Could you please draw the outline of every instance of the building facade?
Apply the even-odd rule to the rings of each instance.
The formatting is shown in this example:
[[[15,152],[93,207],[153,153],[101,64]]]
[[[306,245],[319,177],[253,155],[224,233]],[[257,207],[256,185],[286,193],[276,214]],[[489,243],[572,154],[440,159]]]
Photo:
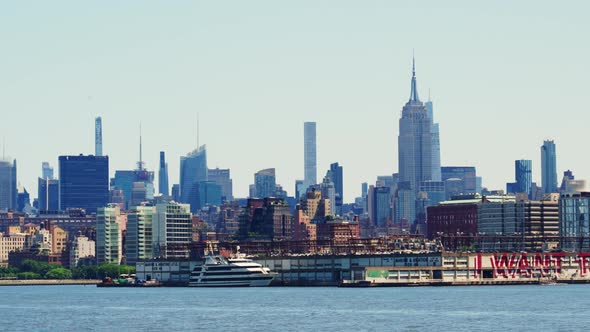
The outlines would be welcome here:
[[[127,227],[125,248],[127,264],[134,264],[139,260],[147,260],[154,257],[154,252],[153,231],[154,219],[156,215],[156,208],[153,206],[136,206],[128,213],[127,220]]]
[[[122,236],[121,213],[119,206],[109,206],[107,207],[101,207],[97,209],[96,222],[96,255],[98,264],[107,263],[116,264],[120,264],[122,259]]]
[[[330,176],[335,188],[335,215],[342,215],[342,208],[344,200],[343,183],[343,168],[338,162],[330,164]]]
[[[213,169],[208,169],[208,180],[214,182],[221,187],[221,191],[222,201],[226,201],[228,202],[233,200],[233,182],[230,173],[230,169],[224,169],[217,168]]]
[[[525,193],[529,195],[531,194],[532,186],[532,160],[515,160],[515,181],[516,179],[515,185],[516,185],[514,193]]]
[[[109,161],[108,156],[59,156],[60,192],[60,209],[63,210],[70,208],[82,208],[88,213],[96,213],[98,208],[106,206],[109,199]]]
[[[103,150],[102,129],[102,118],[98,116],[95,120],[95,156],[99,157],[103,156]]]
[[[180,202],[198,206],[198,190],[197,185],[199,182],[208,180],[208,173],[206,151],[206,146],[203,145],[180,159]]]
[[[439,123],[434,123],[433,101],[432,103],[429,95],[429,100],[425,104],[426,110],[427,110],[431,125],[432,147],[432,181],[441,181],[442,179],[441,169],[440,148],[440,132]]]
[[[413,190],[416,190],[420,182],[432,180],[432,143],[431,126],[427,111],[424,105],[419,99],[416,84],[415,65],[412,72],[411,91],[410,99],[402,109],[402,116],[399,121],[398,153],[399,169],[399,182],[408,182]]]
[[[560,234],[561,246],[563,250],[577,252],[588,252],[590,248],[590,193],[586,192],[562,193],[559,202],[560,228]]]
[[[165,158],[165,153],[166,152],[162,151],[160,153],[160,157],[158,177],[158,185],[159,193],[165,196],[169,196],[169,186],[168,169],[168,165]]]
[[[46,178],[38,178],[38,204],[39,210],[46,211],[57,211],[60,209],[59,204],[59,181]]]
[[[555,144],[553,140],[546,140],[541,147],[541,169],[542,175],[541,179],[542,187],[544,193],[554,193],[558,192],[557,183],[557,177],[556,154],[556,148]]]
[[[17,205],[17,197],[18,193],[17,188],[17,169],[16,160],[12,161],[6,160],[0,160],[0,210],[12,210],[16,209]]]
[[[274,168],[269,168],[258,171],[254,176],[255,196],[250,198],[257,198],[274,197],[276,193],[276,174]]]
[[[70,252],[70,267],[73,268],[77,267],[81,259],[95,258],[96,254],[96,245],[95,241],[91,240],[87,237],[82,235],[74,238],[71,245]]]
[[[317,184],[317,157],[316,134],[316,122],[305,122],[304,125],[304,185],[306,190],[309,186]]]
[[[189,205],[171,202],[156,205],[156,215],[153,224],[154,257],[160,257],[170,259],[184,259],[189,257],[189,246],[191,242],[192,234],[192,219]]]

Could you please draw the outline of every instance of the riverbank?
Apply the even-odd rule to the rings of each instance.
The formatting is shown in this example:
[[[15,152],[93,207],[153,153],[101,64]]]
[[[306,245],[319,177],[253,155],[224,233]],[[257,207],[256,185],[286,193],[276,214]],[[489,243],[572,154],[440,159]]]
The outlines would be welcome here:
[[[50,285],[95,285],[101,282],[98,280],[82,280],[84,279],[77,280],[73,279],[59,280],[53,280],[38,279],[34,280],[0,280],[0,286],[26,286],[37,285],[41,286]]]

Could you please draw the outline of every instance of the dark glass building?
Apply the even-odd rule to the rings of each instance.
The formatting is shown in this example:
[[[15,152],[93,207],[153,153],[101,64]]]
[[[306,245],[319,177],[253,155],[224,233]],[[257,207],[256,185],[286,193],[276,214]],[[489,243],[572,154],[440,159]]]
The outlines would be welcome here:
[[[344,196],[343,195],[343,168],[338,162],[330,164],[330,171],[331,179],[334,184],[335,190],[335,203],[336,211],[335,211],[337,215],[342,215],[342,208]]]
[[[44,211],[59,211],[59,181],[46,178],[45,179],[39,178],[38,181],[38,202],[39,210]]]
[[[524,193],[531,194],[532,184],[532,160],[515,160],[515,167],[516,193]]]
[[[541,160],[542,182],[543,193],[553,193],[557,192],[557,178],[556,155],[556,147],[554,141],[550,140],[546,140],[541,147]]]
[[[158,178],[159,193],[163,195],[168,196],[169,194],[169,189],[168,168],[168,164],[166,163],[165,156],[165,152],[161,150],[160,155],[160,160]]]
[[[60,195],[60,209],[63,210],[70,208],[80,208],[85,209],[87,213],[96,213],[97,208],[107,206],[109,195],[109,163],[108,156],[88,156],[80,155],[78,156],[60,156],[59,161]]]
[[[199,201],[197,183],[208,180],[208,173],[206,153],[206,147],[204,145],[185,156],[180,158],[180,202],[190,204],[191,206],[191,211],[194,211],[195,207],[199,205]]]

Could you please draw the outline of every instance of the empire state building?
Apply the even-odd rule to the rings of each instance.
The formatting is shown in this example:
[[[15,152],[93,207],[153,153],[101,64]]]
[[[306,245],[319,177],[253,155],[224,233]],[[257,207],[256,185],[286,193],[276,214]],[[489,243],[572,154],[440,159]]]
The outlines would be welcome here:
[[[404,187],[417,193],[421,182],[433,180],[433,155],[431,126],[431,120],[424,103],[420,101],[417,90],[415,70],[415,62],[413,61],[411,88],[411,92],[409,100],[402,109],[402,116],[399,121],[398,151],[399,173],[399,183]]]

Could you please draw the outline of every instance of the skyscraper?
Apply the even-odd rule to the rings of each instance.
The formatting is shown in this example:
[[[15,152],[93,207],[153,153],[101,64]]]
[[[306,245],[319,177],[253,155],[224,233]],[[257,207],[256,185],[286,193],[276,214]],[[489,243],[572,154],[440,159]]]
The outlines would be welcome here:
[[[556,148],[555,144],[553,140],[545,140],[541,148],[541,161],[542,183],[542,188],[544,193],[552,193],[557,192],[557,179],[556,156]]]
[[[169,193],[168,170],[168,165],[165,160],[165,152],[161,150],[160,155],[160,161],[158,177],[159,193],[168,197]]]
[[[42,179],[47,179],[52,180],[54,177],[54,169],[52,168],[48,162],[43,162],[42,165]]]
[[[180,202],[198,206],[198,192],[197,183],[199,182],[208,180],[208,173],[206,153],[206,146],[203,145],[180,159]]]
[[[306,188],[312,185],[317,184],[317,164],[316,141],[316,122],[305,122],[304,125],[304,184]]]
[[[95,120],[95,155],[98,156],[102,156],[103,154],[102,132],[102,118],[98,116]]]
[[[39,210],[46,211],[59,211],[59,181],[54,179],[44,178],[38,178],[38,202]]]
[[[441,181],[441,172],[440,149],[440,131],[438,123],[434,123],[433,118],[433,105],[429,95],[429,100],[425,104],[430,122],[431,126],[432,146],[432,181]]]
[[[89,213],[93,213],[97,212],[97,208],[107,206],[109,195],[109,161],[108,156],[59,156],[60,209],[64,210],[70,208],[80,208],[84,209]]]
[[[208,169],[208,180],[214,182],[221,187],[221,195],[225,201],[229,201],[233,200],[233,182],[230,175],[230,169],[224,169],[216,168],[214,169]]]
[[[412,189],[416,190],[420,182],[432,180],[432,145],[431,122],[424,104],[419,100],[416,83],[415,68],[413,64],[410,99],[402,109],[402,116],[399,122],[398,153],[399,171],[399,182],[409,182]]]
[[[386,222],[391,220],[391,198],[390,187],[380,187],[370,186],[368,193],[368,208],[369,216],[371,223],[375,226],[383,226]]]
[[[516,193],[526,193],[530,195],[532,187],[532,160],[515,160],[515,175],[516,185],[515,189]]]
[[[337,215],[336,206],[336,193],[335,186],[332,180],[331,171],[328,171],[328,174],[324,178],[320,186],[322,197],[323,197],[329,200],[330,210],[332,215]]]
[[[420,184],[425,181],[432,181],[433,177],[433,162],[432,158],[433,150],[432,121],[429,117],[428,111],[418,96],[417,85],[415,73],[415,62],[413,61],[412,71],[411,90],[410,98],[402,110],[402,116],[399,121],[398,153],[399,171],[399,183],[401,187],[414,192],[414,195],[409,195],[407,192],[402,195],[396,195],[403,198],[404,204],[407,208],[396,212],[397,221],[404,219],[412,223],[416,219],[416,209],[409,207],[407,199],[413,196],[415,201]]]
[[[274,197],[276,192],[276,176],[274,167],[268,169],[264,169],[256,173],[254,177],[255,193],[256,197],[261,198]]]
[[[123,192],[125,207],[129,208],[142,202],[152,200],[154,197],[155,190],[154,183],[155,171],[148,171],[142,157],[142,141],[141,126],[140,124],[139,147],[139,160],[137,163],[137,169],[133,170],[119,170],[115,171],[115,176],[111,181],[111,189],[121,190]]]
[[[332,181],[334,184],[336,195],[335,200],[335,209],[336,207],[335,215],[342,215],[342,208],[344,196],[343,195],[343,168],[338,162],[330,164],[330,173]]]
[[[0,210],[16,209],[17,205],[17,196],[18,196],[16,176],[17,170],[16,160],[12,161],[12,162],[8,159],[4,160],[0,160]]]

